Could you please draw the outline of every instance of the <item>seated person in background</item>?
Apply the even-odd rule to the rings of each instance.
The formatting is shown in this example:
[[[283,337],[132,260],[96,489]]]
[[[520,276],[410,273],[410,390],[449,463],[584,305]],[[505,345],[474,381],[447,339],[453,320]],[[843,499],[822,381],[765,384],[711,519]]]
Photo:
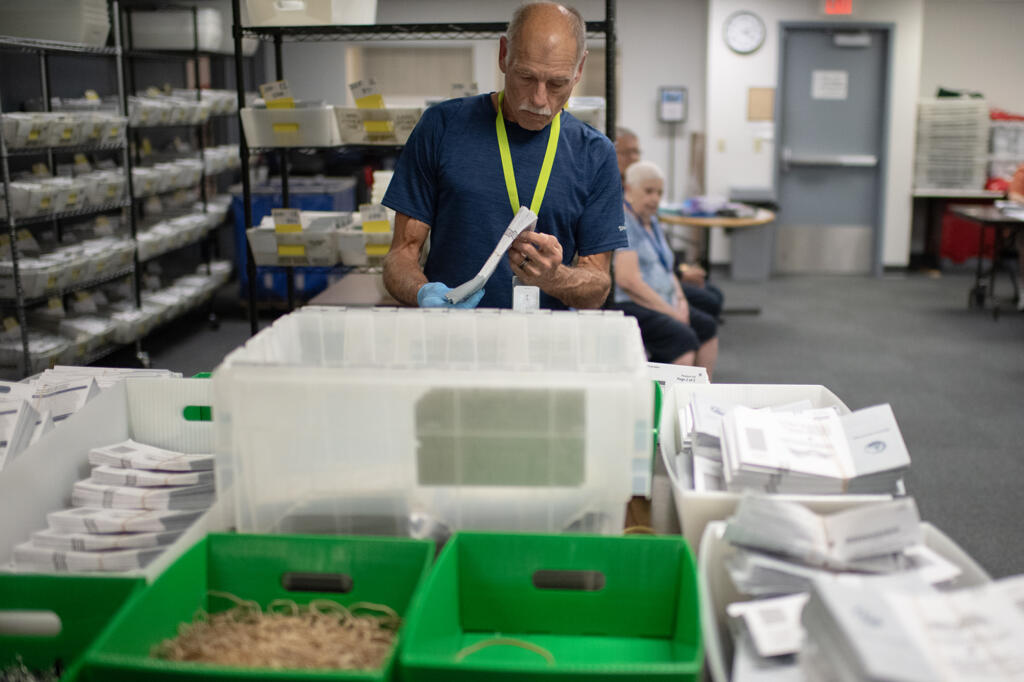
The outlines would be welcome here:
[[[615,285],[613,306],[636,318],[646,347],[652,361],[705,367],[711,376],[718,352],[717,325],[711,316],[689,306],[672,268],[673,255],[660,229],[656,215],[663,192],[664,178],[659,168],[651,162],[636,162],[627,169],[625,178],[626,224],[629,247],[616,250],[613,263]]]
[[[706,281],[707,272],[699,265],[690,265],[680,262],[677,271],[685,297],[691,306],[710,315],[717,320],[721,317],[724,300],[724,294],[719,288]]]
[[[1024,311],[1024,230],[1018,230],[1016,238],[1016,246],[1018,253],[1018,294],[1017,307],[1018,311]],[[1024,204],[1024,162],[1017,169],[1010,183],[1008,190],[1008,199],[1017,203]]]
[[[716,320],[720,318],[724,300],[724,296],[720,289],[705,282],[706,274],[703,268],[697,265],[679,264],[678,271],[684,295],[690,305],[708,314]],[[641,151],[636,133],[626,127],[616,127],[615,147],[619,171],[625,185],[625,174],[628,167],[641,159]]]

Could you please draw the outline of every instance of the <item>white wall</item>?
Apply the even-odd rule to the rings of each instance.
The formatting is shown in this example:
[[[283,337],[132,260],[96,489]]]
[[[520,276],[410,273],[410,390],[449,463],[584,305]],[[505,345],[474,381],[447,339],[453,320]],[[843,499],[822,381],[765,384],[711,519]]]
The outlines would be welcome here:
[[[938,86],[981,92],[992,106],[1024,114],[1024,0],[1009,0],[999,1],[927,0],[924,7],[922,57],[920,88],[921,96],[933,96]]]
[[[731,186],[768,186],[772,184],[774,144],[764,141],[765,125],[746,121],[747,92],[749,87],[776,87],[779,52],[779,23],[784,21],[881,22],[894,24],[889,143],[889,164],[886,184],[883,235],[883,265],[898,266],[908,263],[911,226],[913,160],[916,104],[920,79],[923,0],[859,0],[853,4],[854,13],[847,17],[825,17],[821,0],[762,0],[756,3],[742,0],[709,0],[707,67],[707,193],[725,195]],[[731,13],[741,9],[754,9],[766,23],[769,32],[763,46],[752,55],[741,56],[729,51],[722,39],[723,23]],[[717,263],[725,254],[717,234],[713,251]]]

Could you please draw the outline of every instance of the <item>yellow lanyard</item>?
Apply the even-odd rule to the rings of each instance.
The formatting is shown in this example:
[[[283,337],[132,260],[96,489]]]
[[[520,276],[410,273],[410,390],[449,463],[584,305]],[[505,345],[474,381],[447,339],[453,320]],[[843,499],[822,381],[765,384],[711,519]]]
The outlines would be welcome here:
[[[498,112],[496,120],[497,135],[505,181],[513,214],[519,211],[520,206],[507,135],[502,112],[503,91],[499,91],[498,96]],[[560,132],[560,111],[553,119],[550,125],[549,136],[545,154],[530,208],[535,214],[539,213],[549,179],[555,156]]]

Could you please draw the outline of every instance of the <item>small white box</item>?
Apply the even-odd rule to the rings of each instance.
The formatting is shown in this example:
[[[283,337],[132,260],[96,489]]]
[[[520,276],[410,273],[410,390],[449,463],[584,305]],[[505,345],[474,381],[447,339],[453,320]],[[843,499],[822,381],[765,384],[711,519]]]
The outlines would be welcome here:
[[[339,146],[341,142],[333,107],[327,107],[283,109],[261,109],[243,108],[240,113],[247,143],[251,147],[328,147]]]
[[[698,393],[727,402],[741,404],[754,408],[791,403],[806,399],[815,407],[836,407],[842,415],[851,411],[838,397],[825,387],[817,385],[720,384],[690,384],[679,383],[671,385],[664,393],[659,428],[660,451],[669,477],[682,533],[694,548],[698,547],[705,527],[709,522],[728,518],[733,513],[742,493],[727,491],[695,491],[687,479],[679,475],[677,460],[682,448],[678,419],[678,409],[686,405],[693,394]],[[800,502],[820,514],[858,504],[890,499],[890,495],[778,495],[779,499]]]
[[[366,251],[365,233],[360,230],[344,229],[335,231],[339,259],[342,264],[348,266],[362,266],[368,264],[368,257]]]
[[[306,26],[339,24],[343,25],[376,24],[377,0],[245,0],[250,26]]]
[[[727,524],[723,521],[715,521],[708,524],[700,541],[700,549],[698,553],[698,582],[701,625],[711,682],[728,682],[731,678],[734,647],[732,635],[729,629],[726,608],[731,603],[745,599],[736,589],[725,566],[726,558],[734,552],[734,547],[722,538]],[[958,589],[988,583],[991,579],[987,572],[954,542],[940,530],[928,523],[922,521],[923,543],[961,569],[962,574],[942,589]]]

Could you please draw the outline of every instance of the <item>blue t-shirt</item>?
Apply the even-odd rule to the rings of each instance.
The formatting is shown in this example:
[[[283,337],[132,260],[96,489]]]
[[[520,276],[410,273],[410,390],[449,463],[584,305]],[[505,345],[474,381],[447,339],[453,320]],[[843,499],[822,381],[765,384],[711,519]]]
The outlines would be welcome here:
[[[488,94],[444,101],[427,109],[403,149],[383,201],[387,207],[430,225],[430,249],[424,269],[428,281],[439,281],[454,288],[476,275],[514,216],[505,184],[495,128],[496,111]],[[563,264],[570,265],[577,253],[582,256],[611,251],[626,245],[621,186],[614,147],[606,136],[563,111],[558,148],[535,230],[556,236],[563,248]],[[520,204],[530,206],[546,148],[550,128],[532,132],[505,120]],[[512,271],[505,256],[486,285],[481,307],[509,308],[512,304]],[[541,307],[564,309],[562,301],[541,292]]]
[[[656,217],[651,217],[652,231],[647,231],[638,218],[630,211],[626,211],[625,217],[629,246],[621,250],[631,250],[637,253],[639,267],[643,281],[668,303],[673,306],[676,302],[675,297],[674,277],[672,267],[674,256],[661,230]],[[618,303],[631,301],[630,296],[616,284],[613,300]]]

